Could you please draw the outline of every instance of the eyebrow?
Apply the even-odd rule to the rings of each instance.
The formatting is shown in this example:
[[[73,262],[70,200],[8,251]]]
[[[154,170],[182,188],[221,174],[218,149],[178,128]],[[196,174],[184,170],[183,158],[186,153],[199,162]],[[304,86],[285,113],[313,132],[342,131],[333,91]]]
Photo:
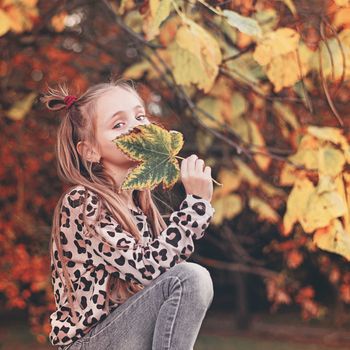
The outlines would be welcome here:
[[[121,110],[116,112],[107,120],[110,121],[113,119],[114,119],[114,117],[122,113],[123,112],[125,112]],[[144,110],[145,110],[145,107],[142,105],[136,105],[134,108],[134,110],[141,108]]]

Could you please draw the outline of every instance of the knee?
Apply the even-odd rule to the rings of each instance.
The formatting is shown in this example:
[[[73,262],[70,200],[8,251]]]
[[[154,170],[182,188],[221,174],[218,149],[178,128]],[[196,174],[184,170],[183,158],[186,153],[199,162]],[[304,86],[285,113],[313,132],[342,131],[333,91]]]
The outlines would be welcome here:
[[[182,271],[183,277],[182,279],[185,284],[187,283],[186,287],[190,295],[194,298],[196,302],[204,306],[204,307],[208,307],[211,305],[214,295],[214,291],[213,282],[210,273],[208,269],[196,263],[184,261],[176,265]]]

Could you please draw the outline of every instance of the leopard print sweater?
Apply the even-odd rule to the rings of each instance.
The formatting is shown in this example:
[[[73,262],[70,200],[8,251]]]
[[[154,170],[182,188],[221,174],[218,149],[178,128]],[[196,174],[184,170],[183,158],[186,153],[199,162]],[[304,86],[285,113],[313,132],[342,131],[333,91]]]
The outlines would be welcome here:
[[[130,209],[142,236],[142,244],[138,243],[131,234],[123,230],[103,206],[100,218],[93,227],[95,235],[86,235],[83,220],[83,207],[85,187],[78,184],[68,191],[63,199],[60,215],[60,238],[68,272],[74,288],[75,307],[78,312],[78,322],[74,324],[66,293],[61,279],[57,271],[63,276],[62,264],[59,259],[56,245],[52,237],[51,279],[53,286],[56,309],[50,316],[51,330],[49,336],[50,342],[63,348],[82,337],[99,321],[103,320],[108,314],[104,311],[108,277],[112,274],[124,280],[132,280],[146,286],[164,272],[176,264],[189,258],[194,250],[194,241],[202,238],[215,211],[210,202],[194,194],[187,194],[178,211],[174,211],[169,218],[170,222],[157,238],[153,237],[145,215],[138,206],[137,211]],[[88,194],[86,207],[87,217],[92,219],[97,211],[98,198],[94,192],[87,190]],[[109,313],[119,304],[111,305]],[[124,249],[112,248],[117,245]]]

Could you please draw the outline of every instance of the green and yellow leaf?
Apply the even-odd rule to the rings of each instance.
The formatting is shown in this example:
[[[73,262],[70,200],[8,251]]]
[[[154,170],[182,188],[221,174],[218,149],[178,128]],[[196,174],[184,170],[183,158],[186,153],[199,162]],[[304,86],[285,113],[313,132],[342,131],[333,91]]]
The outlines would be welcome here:
[[[163,182],[163,189],[169,189],[173,187],[179,177],[180,169],[176,156],[181,149],[184,142],[182,133],[173,130],[169,131],[162,126],[155,123],[137,126],[129,133],[118,136],[114,141],[119,148],[129,157],[134,160],[140,162],[136,167],[130,169],[121,186],[122,189],[152,189],[159,184]]]

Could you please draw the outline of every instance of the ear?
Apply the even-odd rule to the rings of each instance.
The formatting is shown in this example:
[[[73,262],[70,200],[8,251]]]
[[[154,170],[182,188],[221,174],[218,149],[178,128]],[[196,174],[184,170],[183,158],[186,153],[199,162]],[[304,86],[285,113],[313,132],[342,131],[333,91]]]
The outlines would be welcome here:
[[[97,151],[85,141],[79,141],[77,145],[77,150],[81,157],[90,162],[99,162],[99,161],[101,157]]]

